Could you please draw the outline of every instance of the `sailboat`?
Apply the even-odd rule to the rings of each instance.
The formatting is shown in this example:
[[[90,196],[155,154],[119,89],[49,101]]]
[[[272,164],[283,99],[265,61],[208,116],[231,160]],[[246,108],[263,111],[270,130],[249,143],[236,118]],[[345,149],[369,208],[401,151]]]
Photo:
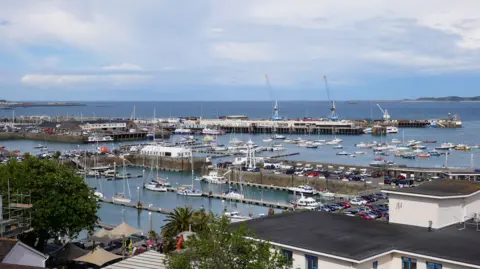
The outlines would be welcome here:
[[[200,197],[203,195],[201,191],[194,188],[194,171],[193,154],[193,150],[191,153],[191,168],[192,176],[191,174],[192,182],[192,183],[193,184],[180,187],[177,190],[177,194],[179,195],[196,197]]]
[[[112,196],[112,201],[115,203],[131,203],[131,199],[128,197],[131,197],[130,188],[128,184],[128,178],[125,178],[123,184],[123,192],[121,193],[117,193],[113,198]],[[127,184],[129,195],[127,198],[126,194],[125,189]],[[125,160],[123,160],[123,166],[125,167]],[[125,168],[123,169],[125,170]]]
[[[98,198],[103,198],[104,196],[102,192],[102,189],[100,181],[97,177],[98,171],[96,175],[95,173],[95,179],[99,187],[100,191],[99,192],[95,186],[94,191],[94,196]],[[94,156],[94,166],[96,166],[96,156]],[[86,168],[86,155],[85,158],[85,170]],[[85,175],[86,177],[86,174]]]
[[[158,172],[158,167],[157,165],[157,170],[156,181],[153,177],[153,159],[152,162],[151,169],[150,171],[149,178],[151,178],[151,181],[147,183],[144,184],[144,188],[151,191],[160,192],[166,192],[168,191],[167,186],[163,181],[159,181]]]
[[[228,199],[244,199],[245,197],[243,193],[243,190],[241,182],[240,183],[240,192],[238,192],[234,189],[229,186],[229,190],[223,193],[223,196]],[[242,180],[241,171],[240,172],[240,181]]]

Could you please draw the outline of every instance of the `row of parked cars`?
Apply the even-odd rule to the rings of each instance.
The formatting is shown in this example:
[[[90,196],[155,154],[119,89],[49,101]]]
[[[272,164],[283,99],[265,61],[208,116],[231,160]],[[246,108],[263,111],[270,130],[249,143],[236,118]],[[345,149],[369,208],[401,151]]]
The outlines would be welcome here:
[[[379,201],[387,199],[386,194],[382,193],[378,193],[359,197],[353,199],[348,202],[343,201],[341,202],[324,204],[318,208],[319,211],[330,212],[336,212],[342,210],[346,210],[342,213],[349,216],[358,216],[365,219],[374,219],[385,218],[388,220],[388,203],[379,203]],[[352,208],[352,206],[359,206],[361,207]]]

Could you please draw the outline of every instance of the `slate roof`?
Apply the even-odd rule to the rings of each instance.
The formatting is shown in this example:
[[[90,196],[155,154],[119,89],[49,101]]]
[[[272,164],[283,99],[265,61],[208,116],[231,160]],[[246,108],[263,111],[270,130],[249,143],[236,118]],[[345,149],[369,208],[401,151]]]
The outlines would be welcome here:
[[[369,220],[337,214],[314,211],[284,213],[272,216],[255,219],[244,222],[257,237],[271,242],[336,256],[355,261],[359,261],[392,250],[412,252],[450,260],[480,265],[480,256],[476,246],[480,245],[480,234],[473,229],[458,231],[454,226],[430,232],[425,228]],[[242,223],[234,223],[234,228]]]
[[[475,182],[456,180],[435,180],[428,182],[426,182],[416,187],[412,188],[400,188],[386,191],[389,192],[406,193],[444,197],[448,196],[452,196],[467,195],[480,191],[480,184]]]

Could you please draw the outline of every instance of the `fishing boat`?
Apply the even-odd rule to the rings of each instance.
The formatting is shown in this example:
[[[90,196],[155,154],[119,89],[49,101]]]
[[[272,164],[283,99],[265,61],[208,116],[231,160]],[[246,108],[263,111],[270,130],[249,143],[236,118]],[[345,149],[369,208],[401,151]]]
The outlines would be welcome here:
[[[235,189],[231,189],[228,191],[223,193],[223,195],[225,198],[232,199],[244,199],[244,195],[240,193],[236,192],[236,190]]]
[[[438,146],[436,149],[441,149],[443,150],[448,149],[452,149],[456,147],[455,144],[448,142],[444,143],[442,143],[439,148]]]
[[[316,194],[316,192],[311,186],[305,185],[300,185],[296,187],[289,187],[287,190],[290,192],[297,193],[301,193],[307,195],[312,195]]]
[[[464,144],[458,144],[457,146],[456,144],[455,150],[458,150],[463,151],[470,150],[470,147]]]
[[[313,210],[322,205],[318,202],[313,198],[311,197],[305,197],[301,192],[301,197],[298,199],[292,202],[293,206],[299,208]]]
[[[419,159],[420,158],[429,158],[430,156],[430,154],[426,153],[422,153],[417,155]]]
[[[222,175],[220,175],[219,176],[218,171],[210,171],[209,174],[202,177],[202,180],[213,184],[226,184],[227,182],[226,178]]]

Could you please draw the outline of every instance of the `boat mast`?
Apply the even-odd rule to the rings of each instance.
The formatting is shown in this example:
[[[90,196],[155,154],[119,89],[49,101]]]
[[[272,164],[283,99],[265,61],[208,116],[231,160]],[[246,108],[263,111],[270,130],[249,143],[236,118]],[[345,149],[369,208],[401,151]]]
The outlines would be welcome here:
[[[192,186],[192,191],[194,187],[194,170],[193,155],[193,149],[191,149],[191,170]]]

